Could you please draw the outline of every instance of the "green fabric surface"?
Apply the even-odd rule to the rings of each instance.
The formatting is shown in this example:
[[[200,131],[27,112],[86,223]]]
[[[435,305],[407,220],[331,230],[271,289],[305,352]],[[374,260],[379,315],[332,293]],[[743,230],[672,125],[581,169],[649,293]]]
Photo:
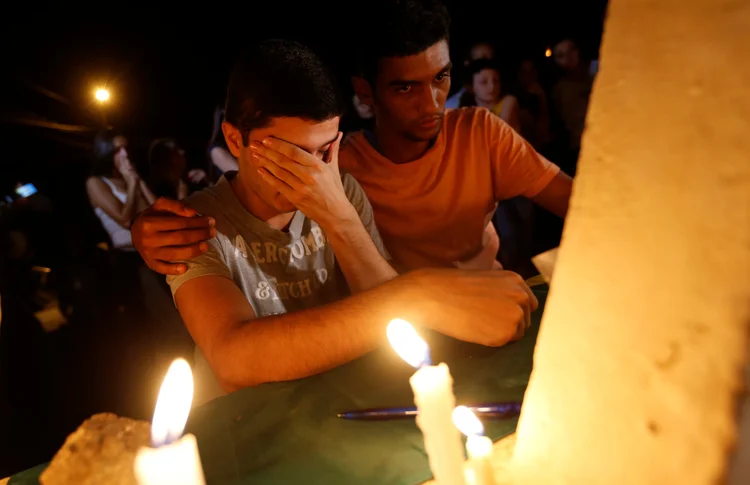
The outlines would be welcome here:
[[[379,407],[400,407],[413,405],[413,395],[407,379],[415,372],[389,348],[384,348],[329,372],[296,381],[264,385],[241,390],[194,409],[186,431],[196,435],[208,485],[289,485],[297,483],[335,485],[414,485],[431,478],[421,434],[413,419],[372,422],[343,420],[336,417],[337,413],[355,409]],[[541,305],[532,318],[532,326],[520,341],[495,349],[463,343],[435,334],[427,335],[434,363],[447,362],[453,377],[457,404],[472,404],[522,400],[531,372],[534,347],[547,294],[547,286],[533,288]],[[517,418],[484,422],[487,434],[495,441],[515,431]],[[37,485],[37,478],[44,465],[13,476],[11,485]]]
[[[39,483],[38,479],[41,474],[44,470],[48,464],[42,464],[30,469],[26,470],[15,475],[10,478],[8,485],[38,485]]]

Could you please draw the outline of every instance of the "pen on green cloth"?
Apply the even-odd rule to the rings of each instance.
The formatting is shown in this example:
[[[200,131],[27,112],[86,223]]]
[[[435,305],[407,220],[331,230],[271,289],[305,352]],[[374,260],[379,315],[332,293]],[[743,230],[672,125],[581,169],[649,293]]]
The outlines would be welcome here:
[[[337,414],[338,418],[350,420],[359,420],[374,421],[404,419],[414,418],[417,414],[417,407],[402,407],[400,408],[376,408],[348,411]],[[521,406],[521,402],[506,402],[504,403],[495,403],[466,406],[471,410],[479,417],[490,419],[505,419],[515,417],[520,414]]]

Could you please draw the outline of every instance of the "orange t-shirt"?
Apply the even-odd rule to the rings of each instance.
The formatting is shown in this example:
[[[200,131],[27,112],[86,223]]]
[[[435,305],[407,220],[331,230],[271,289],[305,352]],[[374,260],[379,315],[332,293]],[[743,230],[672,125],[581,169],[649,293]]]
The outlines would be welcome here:
[[[361,132],[351,135],[341,149],[339,159],[341,168],[353,175],[363,188],[374,209],[375,221],[387,248],[397,266],[407,269],[426,267],[453,267],[454,263],[474,256],[481,252],[484,230],[499,201],[521,195],[531,198],[543,190],[559,171],[558,167],[541,156],[506,123],[484,108],[463,108],[446,111],[442,128],[434,145],[420,158],[409,163],[395,164],[376,151]]]

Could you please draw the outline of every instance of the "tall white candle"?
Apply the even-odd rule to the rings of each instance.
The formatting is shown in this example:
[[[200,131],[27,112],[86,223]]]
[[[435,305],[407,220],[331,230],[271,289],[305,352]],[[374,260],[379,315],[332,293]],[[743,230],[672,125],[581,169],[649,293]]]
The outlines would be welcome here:
[[[418,412],[416,422],[422,433],[430,467],[436,481],[441,485],[465,485],[460,435],[451,418],[455,404],[455,399],[452,389],[452,379],[447,365],[443,363],[436,366],[431,365],[428,346],[409,323],[399,318],[390,322],[387,331],[389,341],[399,355],[411,365],[419,368],[410,379]]]
[[[177,359],[172,363],[161,387],[152,423],[151,436],[153,448],[142,448],[135,454],[134,473],[139,485],[205,485],[204,477],[196,440],[191,433],[181,437],[191,408],[193,393],[193,384],[192,373],[189,365],[184,359]]]
[[[495,485],[494,474],[492,467],[491,459],[493,446],[491,439],[483,435],[484,431],[482,423],[471,410],[464,406],[457,406],[453,412],[453,420],[456,426],[461,432],[467,436],[466,448],[468,456],[467,479],[468,485]]]

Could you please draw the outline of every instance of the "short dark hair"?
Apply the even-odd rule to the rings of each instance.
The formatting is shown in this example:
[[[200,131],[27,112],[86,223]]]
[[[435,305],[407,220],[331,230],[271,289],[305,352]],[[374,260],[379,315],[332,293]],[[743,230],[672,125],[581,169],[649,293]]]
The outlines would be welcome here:
[[[579,42],[571,36],[570,36],[564,35],[566,36],[560,36],[555,39],[552,45],[553,49],[559,45],[560,44],[567,41],[572,43],[575,49],[580,50]]]
[[[494,42],[484,38],[479,38],[474,41],[468,44],[464,52],[464,60],[471,62],[471,58],[472,52],[475,47],[480,45],[484,45],[488,46],[492,49],[494,54],[496,50]]]
[[[224,119],[241,131],[244,146],[248,145],[248,132],[268,125],[271,119],[277,117],[296,117],[316,121],[324,121],[343,114],[345,105],[334,76],[315,53],[305,46],[295,41],[274,39],[261,42],[248,49],[237,61],[231,73],[227,94]]]
[[[473,76],[477,74],[483,70],[488,69],[495,70],[500,74],[502,71],[499,63],[491,59],[478,59],[469,63],[466,70],[468,78],[467,81],[471,81],[473,78]]]
[[[372,83],[377,77],[379,60],[389,57],[404,57],[414,55],[424,51],[442,40],[449,40],[450,16],[447,9],[440,0],[374,0],[372,8],[368,9],[367,27],[361,39],[357,55],[357,73]]]
[[[114,142],[115,138],[123,135],[113,130],[108,130],[97,133],[93,141],[91,175],[108,177],[114,175],[114,162],[115,146]]]

